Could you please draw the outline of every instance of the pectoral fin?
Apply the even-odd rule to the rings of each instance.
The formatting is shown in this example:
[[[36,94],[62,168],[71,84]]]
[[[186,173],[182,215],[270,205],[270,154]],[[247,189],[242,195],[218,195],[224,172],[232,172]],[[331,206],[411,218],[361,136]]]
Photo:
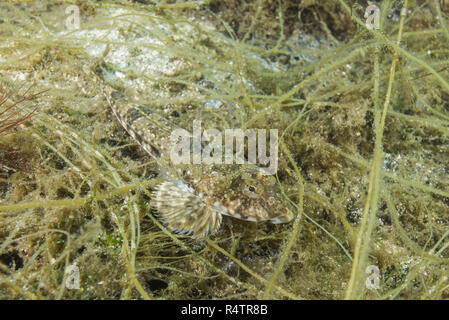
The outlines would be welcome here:
[[[202,237],[216,232],[220,227],[222,216],[217,209],[206,205],[202,200],[189,186],[177,181],[166,181],[157,185],[153,194],[152,205],[157,211],[159,217],[166,226],[177,233],[191,235],[194,237]]]

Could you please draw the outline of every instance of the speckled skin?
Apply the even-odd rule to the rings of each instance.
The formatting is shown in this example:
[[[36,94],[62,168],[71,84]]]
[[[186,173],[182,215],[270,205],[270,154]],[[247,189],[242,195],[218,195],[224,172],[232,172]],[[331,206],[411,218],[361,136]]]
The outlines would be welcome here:
[[[216,232],[219,228],[222,220],[222,214],[245,220],[254,221],[269,220],[274,223],[283,223],[291,221],[293,214],[292,207],[283,199],[274,176],[262,175],[259,168],[250,164],[184,164],[174,165],[170,159],[170,151],[172,146],[170,136],[173,130],[182,127],[175,123],[185,123],[180,118],[194,119],[194,109],[188,115],[175,111],[161,115],[161,110],[147,106],[132,104],[123,95],[103,84],[103,91],[116,117],[129,134],[141,145],[144,150],[156,160],[166,181],[158,185],[153,193],[152,205],[157,211],[161,219],[171,229],[179,233],[191,235],[197,237]],[[183,128],[190,132],[191,128]]]

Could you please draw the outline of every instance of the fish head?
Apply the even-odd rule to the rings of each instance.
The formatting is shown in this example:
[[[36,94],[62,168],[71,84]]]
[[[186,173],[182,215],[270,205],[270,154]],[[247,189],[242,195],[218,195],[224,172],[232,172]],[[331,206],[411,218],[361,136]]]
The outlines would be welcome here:
[[[276,224],[290,222],[294,216],[294,210],[287,198],[283,195],[279,186],[273,175],[264,174],[262,169],[253,165],[246,164],[240,166],[240,168],[233,171],[237,174],[232,174],[229,182],[224,184],[222,200],[220,204],[224,210],[222,210],[223,214],[243,220],[254,221],[269,221]]]

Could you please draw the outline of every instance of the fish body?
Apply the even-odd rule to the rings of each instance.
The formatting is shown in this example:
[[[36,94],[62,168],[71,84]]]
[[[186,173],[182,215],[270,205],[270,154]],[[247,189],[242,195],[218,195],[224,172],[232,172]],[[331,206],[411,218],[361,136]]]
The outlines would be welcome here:
[[[158,163],[164,181],[156,186],[152,194],[151,206],[156,209],[158,215],[168,228],[178,233],[199,237],[214,233],[219,230],[224,215],[250,221],[263,221],[268,220],[274,223],[283,223],[291,221],[293,217],[292,207],[284,199],[273,176],[262,174],[261,168],[249,163],[239,164],[235,163],[231,164],[218,163],[210,164],[199,163],[195,164],[174,164],[170,156],[174,142],[171,138],[173,131],[180,128],[178,118],[182,116],[177,111],[161,113],[159,109],[146,105],[141,105],[130,102],[123,94],[103,84],[103,90],[107,100],[113,112],[120,123],[134,140]],[[188,116],[195,118],[196,110],[191,110]]]

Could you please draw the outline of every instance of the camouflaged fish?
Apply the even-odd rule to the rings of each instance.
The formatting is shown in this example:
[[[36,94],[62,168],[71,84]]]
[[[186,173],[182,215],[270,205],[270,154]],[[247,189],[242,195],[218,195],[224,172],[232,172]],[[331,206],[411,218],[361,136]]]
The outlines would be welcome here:
[[[108,86],[102,83],[103,91],[112,110],[120,123],[138,144],[151,156],[155,159],[159,166],[161,171],[160,175],[165,181],[157,185],[152,194],[151,206],[156,210],[159,217],[168,228],[178,233],[199,237],[214,233],[219,230],[223,215],[250,221],[264,221],[268,220],[274,223],[285,223],[291,221],[293,217],[293,209],[282,197],[278,186],[274,177],[270,175],[262,175],[259,167],[249,164],[182,164],[174,165],[170,160],[170,134],[177,128],[176,121],[179,116],[177,111],[162,115],[159,109],[148,106],[133,104],[126,99],[124,95]]]

